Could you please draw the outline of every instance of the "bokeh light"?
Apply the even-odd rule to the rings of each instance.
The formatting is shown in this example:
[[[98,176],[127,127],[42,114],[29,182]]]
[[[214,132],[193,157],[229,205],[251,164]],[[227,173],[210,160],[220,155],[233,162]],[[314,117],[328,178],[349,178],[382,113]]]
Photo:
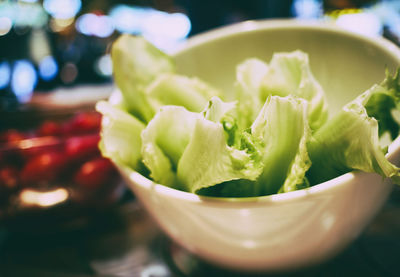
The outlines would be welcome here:
[[[42,79],[46,81],[49,81],[53,79],[56,75],[58,71],[58,66],[56,60],[51,56],[46,56],[40,61],[39,66],[39,74]]]
[[[9,25],[9,19],[14,27],[21,27],[30,26],[39,28],[44,26],[47,22],[48,16],[40,3],[33,2],[29,3],[19,3],[19,1],[0,1],[0,18],[8,18],[7,25]]]
[[[60,19],[62,18],[52,18],[50,21],[50,27],[52,31],[56,32],[60,32],[67,28],[68,27],[74,22],[74,18]]]
[[[110,17],[105,15],[98,15],[91,13],[87,13],[82,15],[78,18],[76,22],[76,26],[77,30],[83,34],[90,36],[95,36],[103,38],[110,36],[114,31],[114,25]]]
[[[337,19],[336,24],[344,28],[354,32],[360,33],[364,35],[371,36],[376,36],[381,34],[383,30],[383,26],[381,22],[378,17],[374,14],[369,12],[362,12],[358,13],[341,14]]]
[[[44,0],[43,2],[43,6],[46,11],[55,18],[64,19],[70,18],[75,16],[79,11],[81,7],[81,0]]]
[[[11,70],[9,64],[9,63],[4,61],[0,63],[0,89],[4,88],[8,86],[10,80]]]
[[[191,22],[187,15],[180,13],[169,13],[149,8],[145,8],[123,5],[118,5],[112,9],[109,14],[114,23],[115,29],[122,33],[127,33],[139,35],[142,35],[160,49],[167,51],[174,48],[189,35],[191,28]]]
[[[95,68],[96,73],[102,76],[107,77],[112,75],[112,62],[111,57],[108,53],[107,55],[104,55],[97,59],[94,66],[95,66],[94,70]]]
[[[143,25],[143,33],[148,35],[161,37],[165,37],[172,40],[180,40],[185,38],[189,34],[191,27],[190,21],[188,17],[181,13],[173,13],[171,14],[163,12],[157,12],[155,11],[146,18]]]
[[[11,29],[12,27],[12,22],[10,18],[6,17],[0,17],[0,36],[6,35]]]
[[[20,200],[23,205],[35,205],[44,207],[51,206],[58,204],[67,200],[69,195],[68,191],[64,188],[57,188],[52,190],[41,192],[43,191],[39,191],[32,189],[26,189],[22,190],[19,196]]]
[[[68,84],[73,83],[77,77],[78,75],[78,70],[77,66],[73,63],[66,63],[62,68],[60,73],[60,77],[63,83]]]
[[[37,76],[36,72],[32,63],[26,60],[19,60],[15,62],[12,74],[11,83],[11,88],[14,93],[19,101],[23,103],[29,101],[32,95],[34,89],[37,82]]]
[[[298,18],[303,19],[309,19],[320,18],[323,14],[323,12],[322,1],[316,0],[295,0],[292,5],[292,11],[294,15]]]
[[[400,39],[400,2],[396,1],[383,1],[369,8],[370,12],[374,13],[393,35]]]
[[[142,26],[145,19],[154,9],[137,7],[132,7],[125,5],[118,5],[111,9],[109,14],[113,21],[116,29],[120,32],[123,33],[140,34],[142,31]]]

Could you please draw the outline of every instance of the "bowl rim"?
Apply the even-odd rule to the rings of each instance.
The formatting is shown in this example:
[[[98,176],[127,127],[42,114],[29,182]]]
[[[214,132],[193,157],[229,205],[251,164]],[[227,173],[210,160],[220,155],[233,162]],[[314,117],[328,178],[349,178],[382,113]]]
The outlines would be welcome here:
[[[227,37],[249,32],[255,32],[264,29],[286,29],[319,30],[327,32],[337,33],[367,42],[380,48],[395,58],[400,62],[400,49],[396,44],[381,36],[371,36],[355,32],[336,25],[332,22],[315,19],[262,19],[258,20],[249,20],[219,27],[197,34],[180,44],[175,48],[171,50],[167,53],[173,56],[183,53],[203,43],[212,41]]]
[[[169,55],[174,56],[185,52],[203,43],[212,41],[227,37],[241,33],[252,32],[267,29],[287,29],[320,30],[326,32],[332,32],[362,40],[381,49],[400,63],[400,48],[392,42],[380,36],[369,36],[350,31],[336,25],[319,20],[277,19],[251,20],[220,27],[196,35],[190,38],[178,47],[168,53]],[[135,184],[163,196],[197,204],[206,202],[211,204],[242,203],[250,204],[255,203],[279,203],[296,200],[307,196],[319,194],[327,191],[331,189],[343,186],[356,179],[361,177],[366,174],[377,174],[358,171],[353,171],[316,185],[304,189],[283,193],[270,195],[249,197],[221,197],[203,196],[192,193],[179,190],[157,183],[135,171],[123,165],[119,165],[118,167],[122,174],[129,178]],[[389,161],[393,160],[396,155],[400,155],[400,135],[390,145],[386,156]]]

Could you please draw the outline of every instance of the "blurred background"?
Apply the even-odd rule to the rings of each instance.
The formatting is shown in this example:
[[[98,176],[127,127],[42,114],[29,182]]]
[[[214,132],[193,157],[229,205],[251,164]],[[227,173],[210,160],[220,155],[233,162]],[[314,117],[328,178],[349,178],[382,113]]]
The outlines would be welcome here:
[[[198,1],[182,0],[123,0],[119,1],[105,0],[1,0],[0,5],[0,111],[15,109],[31,100],[33,95],[46,93],[60,87],[71,87],[84,84],[101,84],[110,83],[112,73],[110,57],[108,51],[111,42],[121,33],[142,34],[160,48],[167,51],[191,36],[210,29],[244,20],[274,18],[292,18],[333,20],[343,27],[372,35],[386,35],[397,42],[400,35],[400,2],[393,0],[380,1],[370,0],[254,0],[250,1],[228,0],[215,1],[209,0]]]
[[[400,46],[400,0],[394,0],[181,0],[0,0],[0,276],[221,276],[235,276],[201,263],[163,237],[126,187],[109,161],[101,157],[98,149],[100,116],[94,110],[94,104],[97,100],[105,98],[112,92],[112,65],[109,53],[111,43],[122,33],[142,35],[161,49],[168,52],[193,35],[225,25],[248,20],[281,18],[312,19],[331,22],[349,30],[371,36],[384,36]],[[400,249],[399,233],[400,193],[397,189],[378,219],[360,240],[341,256],[319,269],[295,276],[399,276],[400,272],[395,249]]]

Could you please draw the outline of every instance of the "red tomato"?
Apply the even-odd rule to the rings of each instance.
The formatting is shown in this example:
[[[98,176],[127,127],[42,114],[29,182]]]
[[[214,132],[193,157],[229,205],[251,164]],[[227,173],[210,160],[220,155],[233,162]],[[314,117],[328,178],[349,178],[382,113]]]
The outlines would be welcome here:
[[[22,140],[26,138],[27,136],[22,132],[15,129],[9,129],[1,134],[0,137],[0,141],[3,142],[14,142]]]
[[[68,163],[64,155],[60,152],[44,152],[35,156],[26,163],[21,172],[21,183],[26,186],[36,185],[42,183],[48,183],[56,180],[66,167]]]
[[[57,136],[61,135],[62,131],[62,130],[61,126],[57,123],[53,121],[49,120],[45,121],[38,127],[37,134],[40,136]]]
[[[72,119],[65,123],[63,131],[65,135],[71,135],[82,134],[86,133],[99,132],[101,123],[101,114],[96,112],[87,112],[83,113],[80,113],[73,117]]]
[[[8,190],[10,190],[16,188],[18,184],[18,170],[14,167],[10,166],[6,166],[0,169],[0,188],[5,188]]]
[[[100,140],[100,134],[94,134],[92,135],[80,136],[68,138],[65,143],[65,151],[67,159],[72,162],[78,162],[92,157],[100,154],[99,147],[98,149],[98,144]]]
[[[86,162],[79,168],[74,177],[74,182],[84,188],[91,189],[96,189],[111,182],[115,176],[116,170],[110,160],[105,158],[100,157]]]

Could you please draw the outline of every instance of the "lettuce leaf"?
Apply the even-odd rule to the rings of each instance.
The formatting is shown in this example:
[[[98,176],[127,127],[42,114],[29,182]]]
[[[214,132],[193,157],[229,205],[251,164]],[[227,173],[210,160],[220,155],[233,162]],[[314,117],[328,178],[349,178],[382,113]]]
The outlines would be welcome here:
[[[103,115],[102,119],[101,140],[99,145],[102,155],[109,158],[118,164],[124,164],[136,170],[140,169],[141,157],[141,133],[145,126],[142,122],[137,119],[130,114],[113,105],[106,101],[101,101],[96,104],[96,109]]]
[[[328,110],[323,89],[313,75],[310,68],[308,54],[298,50],[289,53],[283,52],[274,54],[269,65],[268,70],[262,81],[261,88],[261,99],[264,100],[270,95],[274,95],[283,96],[292,95],[300,97],[308,101],[308,120],[312,130],[316,130],[324,124],[328,117]]]
[[[218,97],[213,96],[208,103],[208,107],[202,112],[203,116],[207,119],[214,122],[220,122],[222,125],[225,132],[226,141],[229,146],[235,145],[237,147],[239,146],[240,138],[240,132],[238,128],[238,111],[237,102],[224,102]]]
[[[313,135],[313,139],[309,141],[308,146],[312,164],[307,176],[312,184],[317,184],[333,178],[352,170],[361,170],[367,172],[375,172],[385,177],[390,177],[397,182],[400,175],[399,168],[389,162],[385,157],[383,149],[380,148],[379,139],[378,120],[368,115],[367,109],[373,107],[373,112],[380,111],[378,118],[385,120],[387,117],[384,115],[385,107],[381,106],[384,102],[375,100],[383,95],[387,96],[391,94],[387,89],[379,85],[375,85],[351,102],[344,106],[342,110],[330,120]],[[390,115],[390,110],[386,109],[386,113]],[[376,105],[372,106],[371,100]]]
[[[219,92],[214,88],[197,78],[191,78],[176,74],[163,74],[156,78],[146,89],[146,93],[149,100],[153,106],[158,108],[167,105],[175,105],[185,107],[188,111],[198,112],[202,111],[212,96],[219,96]]]
[[[323,89],[313,75],[310,68],[308,54],[298,50],[291,52],[286,52],[274,53],[269,64],[256,58],[247,59],[236,67],[235,97],[239,102],[239,108],[241,116],[239,125],[244,129],[250,126],[268,97],[272,95],[283,96],[293,95],[305,99],[308,103],[308,120],[312,130],[316,130],[324,124],[328,117],[328,109]]]
[[[196,119],[200,118],[200,114],[187,111],[185,108],[176,106],[163,106],[142,132],[142,155],[144,163],[150,171],[150,176],[156,181],[168,186],[177,188],[181,188],[181,185],[177,179],[176,174],[178,163],[190,140],[195,127]]]
[[[378,120],[379,128],[379,137],[386,133],[388,133],[393,141],[399,134],[400,129],[399,126],[399,120],[394,116],[394,112],[399,110],[400,98],[400,69],[392,76],[387,70],[386,77],[380,85],[376,85],[370,90],[374,90],[368,94],[371,94],[368,99],[364,105],[366,109],[369,116],[374,118]]]
[[[293,190],[298,186],[302,187],[307,183],[304,179],[306,172],[311,165],[306,145],[306,142],[310,139],[311,131],[308,124],[307,113],[307,102],[302,99],[290,96],[286,97],[271,96],[267,100],[263,108],[251,127],[252,135],[262,140],[265,146],[263,152],[263,162],[264,166],[263,171],[257,180],[260,190],[259,195],[265,195],[275,193],[279,191],[284,192]]]
[[[189,77],[176,74],[174,61],[171,57],[157,48],[142,37],[138,37],[129,35],[122,35],[112,44],[111,54],[113,66],[113,73],[115,82],[123,97],[123,101],[120,101],[120,105],[124,107],[134,116],[145,123],[148,123],[153,117],[160,107],[167,105],[173,105],[182,106],[191,111],[198,112],[202,111],[211,97],[220,95],[219,91],[196,77]]]
[[[123,34],[114,43],[111,50],[115,82],[123,98],[99,102],[96,107],[103,115],[100,148],[103,155],[110,158],[117,164],[148,173],[153,180],[167,186],[199,194],[226,197],[240,197],[266,195],[291,191],[317,184],[353,170],[375,172],[396,181],[400,180],[400,170],[386,159],[379,140],[386,133],[393,139],[399,135],[400,121],[396,115],[400,107],[400,82],[399,71],[392,77],[389,73],[381,84],[375,85],[346,106],[330,119],[323,90],[312,74],[307,54],[298,50],[290,53],[275,53],[269,63],[254,58],[246,60],[237,66],[234,96],[234,102],[225,102],[218,97],[223,94],[200,79],[176,74],[173,59],[142,38]]]
[[[186,190],[190,192],[197,192],[198,190],[231,180],[244,179],[255,180],[259,175],[262,169],[261,164],[251,158],[253,157],[245,150],[240,150],[228,145],[224,134],[223,125],[203,119],[197,120],[195,129],[192,138],[179,163],[177,172],[179,180],[186,185]]]
[[[262,165],[262,171],[255,181],[241,179],[223,183],[213,188],[206,190],[202,190],[200,194],[226,197],[247,197],[265,195],[281,192],[286,192],[310,186],[304,175],[311,165],[306,145],[306,142],[310,139],[311,131],[308,124],[307,113],[307,102],[302,99],[290,96],[286,97],[270,96],[267,100],[250,129],[245,131],[241,135],[241,144],[240,148],[244,149],[251,154],[252,160]]]
[[[154,180],[166,185],[192,192],[226,181],[241,178],[254,179],[260,174],[262,167],[253,160],[251,155],[244,150],[237,149],[228,145],[229,135],[224,129],[223,123],[225,118],[225,114],[233,108],[232,103],[225,104],[219,99],[213,98],[204,112],[198,113],[190,112],[182,107],[174,106],[163,106],[149,123],[142,134],[143,147],[142,152],[144,164],[148,167]]]
[[[174,72],[175,67],[171,58],[143,38],[129,35],[121,35],[113,44],[111,51],[114,81],[122,93],[126,105],[129,111],[136,117],[144,122],[148,122],[154,115],[155,111],[149,102],[145,94],[145,88],[160,74],[165,73]]]
[[[235,94],[235,98],[238,102],[239,107],[238,107],[240,115],[239,122],[239,126],[241,130],[249,128],[261,109],[265,101],[265,98],[263,102],[260,96],[260,91],[262,80],[268,72],[268,64],[256,58],[252,58],[246,60],[237,66],[236,71]]]

